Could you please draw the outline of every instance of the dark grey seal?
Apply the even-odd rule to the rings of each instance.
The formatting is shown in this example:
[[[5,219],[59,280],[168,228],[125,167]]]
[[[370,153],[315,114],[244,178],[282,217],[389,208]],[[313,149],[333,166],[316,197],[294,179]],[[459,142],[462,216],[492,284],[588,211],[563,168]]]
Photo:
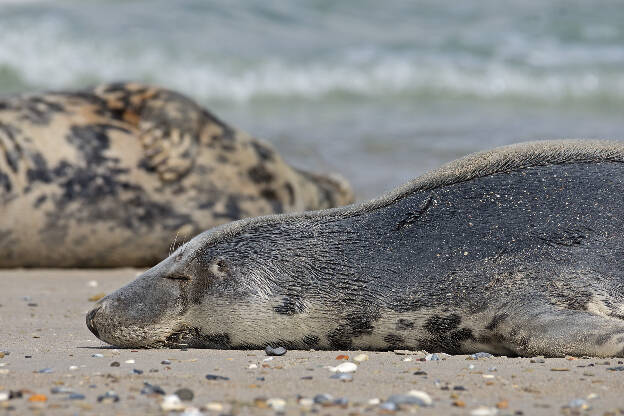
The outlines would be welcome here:
[[[261,348],[268,344],[295,348],[384,350],[401,348],[458,353],[486,352],[515,355],[575,356],[623,356],[624,340],[624,143],[591,141],[554,141],[519,144],[471,155],[431,172],[376,200],[359,205],[293,215],[268,216],[234,222],[199,235],[131,283],[101,300],[87,316],[87,324],[96,337],[121,347],[160,347]]]
[[[288,165],[270,145],[228,125],[188,98],[163,88],[133,83],[103,85],[82,91],[45,93],[0,99],[0,267],[96,267],[151,266],[168,254],[170,242],[187,240],[205,229],[246,217],[335,207],[353,202],[353,195],[347,183],[340,178],[303,172]]]

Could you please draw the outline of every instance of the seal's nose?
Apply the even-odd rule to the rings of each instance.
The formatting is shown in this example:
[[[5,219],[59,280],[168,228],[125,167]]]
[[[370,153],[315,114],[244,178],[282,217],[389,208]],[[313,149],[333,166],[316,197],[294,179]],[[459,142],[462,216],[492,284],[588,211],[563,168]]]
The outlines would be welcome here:
[[[97,313],[100,310],[101,306],[97,306],[89,312],[88,313],[86,317],[86,324],[89,329],[95,336],[99,338],[99,334],[94,324],[94,320]]]

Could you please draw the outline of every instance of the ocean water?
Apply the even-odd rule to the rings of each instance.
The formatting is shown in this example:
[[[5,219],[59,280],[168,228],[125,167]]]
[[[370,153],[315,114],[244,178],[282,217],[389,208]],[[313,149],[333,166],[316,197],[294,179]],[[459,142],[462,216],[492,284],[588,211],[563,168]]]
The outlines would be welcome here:
[[[599,138],[624,139],[624,5],[621,1],[523,0],[502,2],[497,0],[430,1],[316,0],[279,1],[275,0],[220,1],[198,0],[64,0],[54,1],[0,0],[0,95],[51,89],[72,89],[107,81],[132,80],[161,84],[191,96],[226,121],[275,144],[289,162],[311,170],[339,172],[353,183],[359,199],[372,197],[459,156],[489,147],[522,141],[561,138]]]

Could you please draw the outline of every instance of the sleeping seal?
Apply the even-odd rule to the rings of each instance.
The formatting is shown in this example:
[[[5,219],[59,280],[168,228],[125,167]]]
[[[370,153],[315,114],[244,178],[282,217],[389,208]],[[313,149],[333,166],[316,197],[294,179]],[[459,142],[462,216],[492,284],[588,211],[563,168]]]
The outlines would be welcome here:
[[[334,207],[352,202],[352,194],[346,182],[338,178],[299,171],[287,165],[271,146],[229,126],[189,99],[166,89],[138,84],[108,84],[89,90],[12,97],[0,100],[0,251],[0,267],[95,267],[152,266],[168,254],[168,247],[174,239],[185,240],[208,228],[245,217]]]
[[[387,350],[401,348],[462,353],[482,351],[509,355],[582,356],[623,356],[624,343],[624,143],[587,141],[555,141],[518,144],[468,156],[419,178],[378,199],[363,204],[294,215],[276,215],[238,221],[200,234],[142,276],[101,300],[87,316],[87,327],[102,340],[122,347],[158,347],[259,348],[272,343],[294,348]]]

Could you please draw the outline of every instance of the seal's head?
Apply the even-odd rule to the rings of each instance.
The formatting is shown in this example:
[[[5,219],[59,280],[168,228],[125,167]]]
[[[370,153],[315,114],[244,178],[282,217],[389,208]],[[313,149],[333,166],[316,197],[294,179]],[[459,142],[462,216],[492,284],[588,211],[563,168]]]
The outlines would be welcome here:
[[[275,227],[279,215],[261,222],[260,226],[247,227],[248,223],[256,220],[243,220],[202,233],[179,248],[167,258],[125,286],[103,298],[87,315],[87,326],[101,340],[120,347],[148,347],[261,348],[268,343],[301,338],[301,326],[292,319],[292,315],[301,313],[305,308],[296,294],[302,287],[291,278],[296,272],[294,265],[298,254],[297,241],[284,247],[284,229],[276,234]],[[293,335],[293,322],[299,335]]]

